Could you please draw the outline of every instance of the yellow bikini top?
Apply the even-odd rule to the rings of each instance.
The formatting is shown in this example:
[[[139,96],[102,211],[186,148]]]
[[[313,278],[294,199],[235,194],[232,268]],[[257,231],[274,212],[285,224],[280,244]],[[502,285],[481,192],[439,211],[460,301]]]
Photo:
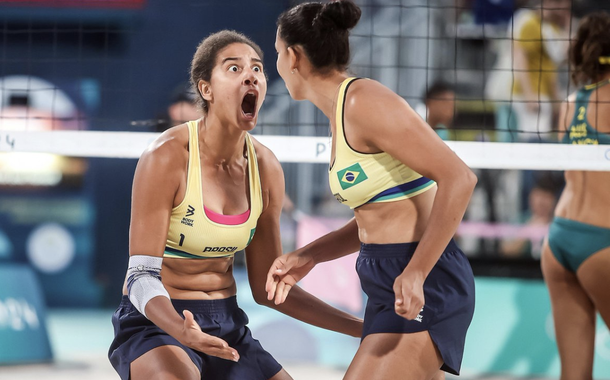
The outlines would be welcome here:
[[[258,219],[262,211],[262,193],[256,153],[250,135],[246,134],[245,142],[247,150],[250,208],[246,213],[239,215],[221,215],[205,209],[202,190],[200,159],[197,121],[189,121],[188,125],[189,133],[189,156],[186,194],[181,204],[172,209],[169,228],[164,257],[175,258],[191,258],[196,259],[232,256],[236,252],[246,248],[254,236]]]
[[[345,138],[344,131],[344,109],[346,94],[351,83],[360,78],[347,78],[340,86],[338,93],[336,116],[336,128],[333,140],[335,147],[335,158],[329,170],[329,180],[331,191],[337,200],[353,209],[366,203],[379,202],[391,202],[413,197],[430,189],[436,185],[434,181],[422,176],[385,152],[375,153],[361,153],[351,148]]]

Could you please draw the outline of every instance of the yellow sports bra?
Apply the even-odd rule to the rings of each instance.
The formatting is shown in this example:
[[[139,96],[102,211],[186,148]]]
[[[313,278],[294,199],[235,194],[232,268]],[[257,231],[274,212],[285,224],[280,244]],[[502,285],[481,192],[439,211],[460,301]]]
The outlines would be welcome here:
[[[329,170],[329,180],[331,191],[337,200],[353,209],[366,203],[379,202],[390,202],[410,198],[429,190],[437,184],[433,181],[419,174],[385,152],[375,153],[364,153],[358,152],[351,148],[345,138],[344,131],[344,109],[346,94],[351,83],[358,79],[352,77],[345,80],[340,86],[338,93],[336,116],[336,128],[333,140],[335,145],[335,158]]]
[[[247,149],[250,207],[246,213],[239,215],[221,215],[205,209],[202,191],[200,159],[197,121],[189,121],[188,125],[189,133],[189,157],[186,194],[181,204],[172,209],[169,228],[164,257],[175,258],[190,258],[194,259],[232,256],[236,252],[246,248],[254,236],[258,219],[262,211],[262,199],[261,186],[256,153],[250,135],[246,134],[245,142]]]

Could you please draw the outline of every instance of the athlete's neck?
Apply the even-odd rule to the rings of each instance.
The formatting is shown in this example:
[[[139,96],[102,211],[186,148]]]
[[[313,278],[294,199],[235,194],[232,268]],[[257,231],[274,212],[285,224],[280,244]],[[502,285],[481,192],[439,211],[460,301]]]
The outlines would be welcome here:
[[[212,165],[225,167],[234,163],[242,163],[245,155],[245,145],[246,132],[233,128],[225,128],[208,117],[205,117],[199,120],[198,130],[198,134],[200,153],[204,161]]]
[[[336,72],[328,76],[311,76],[309,80],[309,90],[306,97],[331,120],[334,115],[335,108],[335,104],[338,94],[339,87],[345,79],[350,76],[344,72]]]

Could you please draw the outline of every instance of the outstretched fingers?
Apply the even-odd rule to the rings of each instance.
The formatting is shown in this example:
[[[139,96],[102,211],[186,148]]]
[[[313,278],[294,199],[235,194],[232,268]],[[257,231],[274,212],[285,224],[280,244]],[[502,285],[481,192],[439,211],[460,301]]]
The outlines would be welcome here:
[[[240,357],[238,352],[234,348],[230,347],[226,341],[218,337],[207,334],[202,331],[201,328],[195,320],[193,314],[188,310],[183,310],[184,320],[184,329],[187,333],[186,341],[182,343],[190,347],[206,354],[237,362]]]
[[[208,335],[206,339],[206,344],[208,347],[205,352],[206,354],[237,362],[240,357],[238,351],[228,345],[228,343],[220,338],[214,336]]]

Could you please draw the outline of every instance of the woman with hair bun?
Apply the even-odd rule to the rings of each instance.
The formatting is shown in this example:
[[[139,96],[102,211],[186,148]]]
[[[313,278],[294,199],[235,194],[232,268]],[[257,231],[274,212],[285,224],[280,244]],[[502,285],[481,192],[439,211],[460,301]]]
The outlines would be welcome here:
[[[607,326],[610,326],[610,213],[610,173],[598,171],[565,171],[566,185],[558,202],[547,240],[544,244],[541,263],[544,278],[550,293],[556,337],[561,363],[561,379],[592,379],[595,336],[596,312],[600,313]],[[573,82],[582,87],[574,93],[562,104],[559,122],[560,138],[563,143],[583,145],[610,144],[610,57],[610,15],[604,12],[589,15],[582,20],[570,52],[570,61]]]
[[[388,380],[435,380],[444,378],[444,371],[459,374],[466,333],[474,313],[474,279],[468,260],[453,240],[476,183],[476,177],[409,105],[404,99],[377,81],[352,77],[347,70],[350,57],[349,32],[359,21],[362,10],[351,1],[337,1],[329,3],[313,2],[301,4],[279,15],[276,39],[277,68],[293,100],[311,100],[329,119],[333,138],[329,177],[330,187],[337,200],[353,209],[355,217],[343,227],[326,235],[304,247],[276,259],[269,271],[267,283],[268,299],[281,304],[292,287],[318,263],[335,259],[360,250],[356,266],[362,287],[368,297],[360,346],[346,373],[345,379]]]

